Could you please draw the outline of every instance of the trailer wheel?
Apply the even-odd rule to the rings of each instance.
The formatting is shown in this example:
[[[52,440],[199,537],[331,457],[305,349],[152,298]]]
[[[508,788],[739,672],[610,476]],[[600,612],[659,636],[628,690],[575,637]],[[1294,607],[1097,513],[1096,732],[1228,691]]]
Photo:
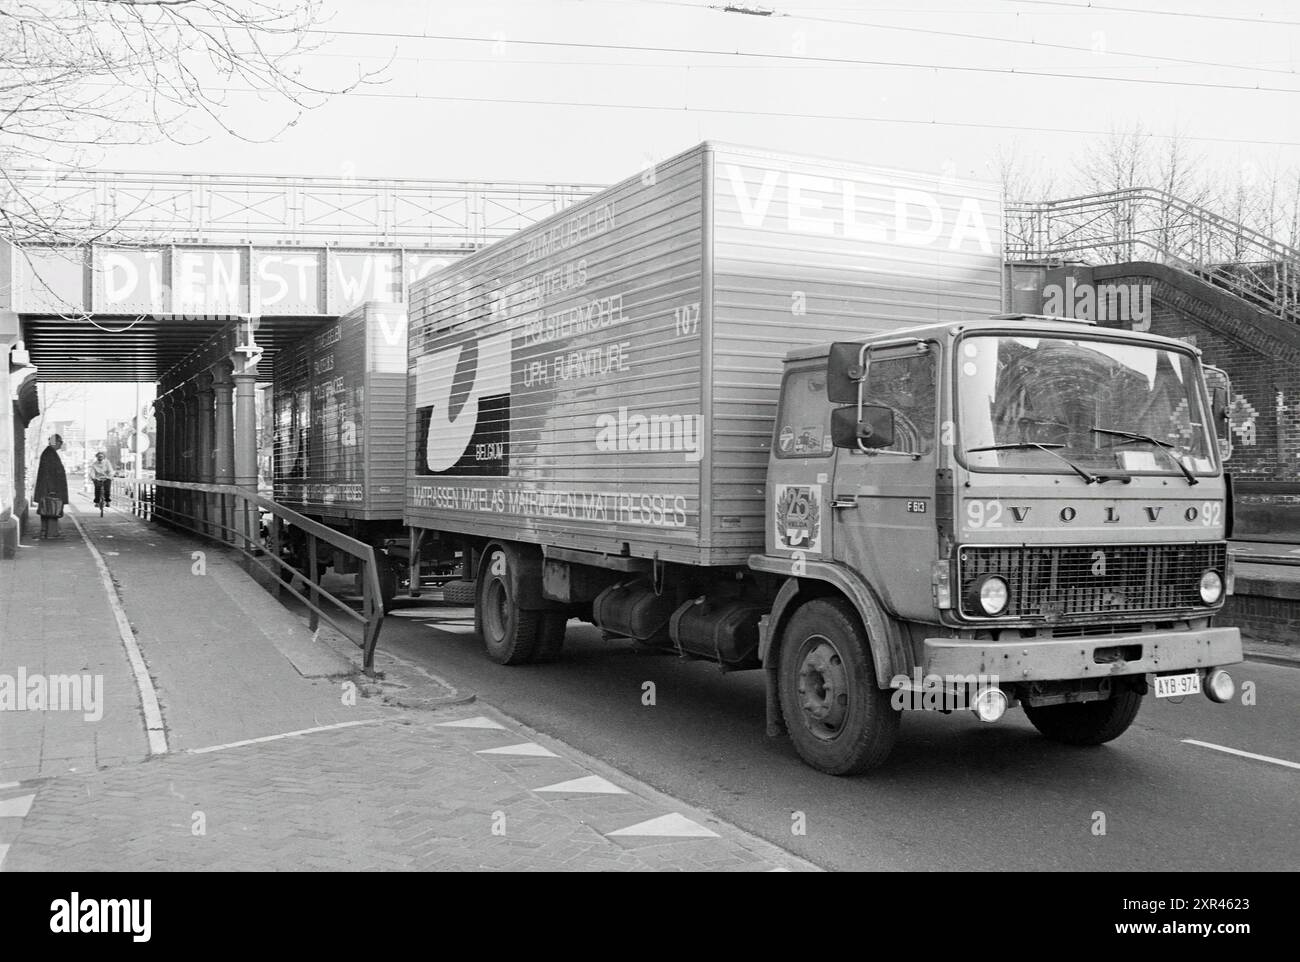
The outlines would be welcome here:
[[[841,598],[821,598],[810,601],[794,613],[783,633],[779,665],[779,694],[790,737],[800,757],[809,765],[828,774],[845,775],[862,773],[884,762],[896,741],[900,714],[890,705],[890,693],[877,687],[875,666],[867,638],[854,609]]]
[[[483,641],[488,658],[500,664],[515,665],[528,662],[534,654],[544,612],[520,609],[514,597],[507,572],[508,556],[503,549],[497,548],[492,551],[484,561],[479,581],[475,610],[476,627]]]
[[[561,656],[567,631],[568,613],[563,611],[542,611],[540,615],[540,623],[537,643],[532,660],[537,663],[557,661]]]
[[[1037,730],[1049,739],[1067,744],[1081,746],[1099,745],[1117,738],[1127,730],[1135,719],[1142,704],[1142,693],[1131,689],[1116,691],[1108,700],[1036,707],[1025,705],[1026,716]]]

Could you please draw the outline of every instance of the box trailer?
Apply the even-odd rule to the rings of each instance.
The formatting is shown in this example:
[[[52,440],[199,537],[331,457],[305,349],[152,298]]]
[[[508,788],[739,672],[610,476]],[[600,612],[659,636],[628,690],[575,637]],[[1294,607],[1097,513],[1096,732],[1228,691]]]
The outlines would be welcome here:
[[[410,450],[406,516],[412,526],[442,530],[464,529],[536,543],[703,566],[741,565],[763,546],[765,479],[783,357],[791,347],[937,321],[985,317],[1001,309],[1000,201],[990,186],[706,143],[426,278],[411,291]]]
[[[402,522],[405,452],[407,316],[404,303],[367,302],[322,325],[284,349],[278,361],[272,389],[274,428],[273,477],[275,501],[382,549],[405,534]],[[396,590],[396,575],[405,571],[405,556],[381,577],[388,601]],[[292,530],[285,533],[284,548],[293,556],[297,544]],[[347,557],[334,558],[336,571],[347,571]]]
[[[1232,584],[1226,547],[1222,390],[1210,398],[1196,348],[1168,339],[1039,317],[997,316],[1003,304],[1000,201],[992,186],[706,142],[418,283],[410,292],[406,502],[412,561],[458,559],[461,575],[447,590],[474,603],[476,624],[489,658],[512,665],[557,657],[575,616],[614,636],[716,662],[726,670],[762,668],[767,681],[768,732],[788,731],[801,758],[820,770],[845,775],[881,764],[895,741],[903,709],[969,707],[988,722],[1019,706],[1044,735],[1071,744],[1100,744],[1125,731],[1149,687],[1161,698],[1201,690],[1218,702],[1231,697],[1233,682],[1221,666],[1241,660],[1239,632],[1211,624]]]

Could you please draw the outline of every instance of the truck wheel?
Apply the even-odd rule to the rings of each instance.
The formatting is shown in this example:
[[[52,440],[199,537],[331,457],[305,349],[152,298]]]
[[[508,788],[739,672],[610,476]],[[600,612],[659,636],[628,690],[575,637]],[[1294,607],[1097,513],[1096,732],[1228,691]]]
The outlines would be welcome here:
[[[473,581],[459,580],[453,580],[443,584],[442,588],[444,604],[460,606],[474,606],[476,599],[476,585]]]
[[[542,663],[556,661],[561,657],[567,629],[568,613],[563,611],[544,611],[540,613],[540,623],[537,643],[532,660],[537,663]]]
[[[1080,746],[1099,745],[1117,738],[1127,730],[1136,717],[1141,706],[1143,695],[1136,691],[1127,689],[1115,692],[1109,700],[1036,707],[1025,705],[1025,712],[1030,721],[1038,731],[1049,739],[1067,744]]]
[[[878,766],[887,758],[897,738],[900,714],[891,707],[890,693],[877,687],[874,662],[866,636],[855,610],[844,599],[826,598],[812,600],[795,612],[783,633],[779,666],[779,697],[790,736],[801,758],[813,768],[835,775],[857,774]]]
[[[483,640],[488,657],[499,664],[516,665],[528,662],[534,654],[544,612],[519,608],[513,595],[507,570],[505,552],[499,548],[491,552],[485,560],[479,581],[475,610],[476,629]]]

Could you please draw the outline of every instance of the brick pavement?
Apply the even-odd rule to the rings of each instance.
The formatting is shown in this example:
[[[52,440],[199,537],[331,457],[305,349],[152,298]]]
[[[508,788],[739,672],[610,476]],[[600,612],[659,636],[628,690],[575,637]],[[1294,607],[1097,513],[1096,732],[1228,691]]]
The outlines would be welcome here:
[[[480,703],[423,710],[396,707],[379,698],[392,684],[368,685],[363,678],[303,678],[279,648],[303,626],[218,551],[207,551],[207,576],[193,575],[191,553],[202,546],[123,514],[81,518],[106,559],[159,695],[171,751],[149,758],[133,680],[86,548],[70,528],[66,542],[24,549],[16,562],[0,562],[1,655],[35,658],[48,629],[59,640],[44,652],[85,650],[84,661],[112,674],[113,741],[89,723],[37,717],[47,726],[67,728],[50,764],[30,740],[9,742],[34,713],[0,712],[0,741],[16,775],[0,779],[0,870],[469,870],[752,871],[811,868],[787,853],[661,795]],[[66,624],[53,584],[82,583]],[[11,634],[24,598],[43,615],[28,622],[25,635]],[[363,697],[346,699],[349,684],[358,684]]]

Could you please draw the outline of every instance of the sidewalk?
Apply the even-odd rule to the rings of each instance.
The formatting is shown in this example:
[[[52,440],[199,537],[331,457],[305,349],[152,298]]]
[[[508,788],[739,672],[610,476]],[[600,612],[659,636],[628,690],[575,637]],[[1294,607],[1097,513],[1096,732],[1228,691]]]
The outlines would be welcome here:
[[[140,688],[92,553],[69,520],[64,541],[21,548],[16,561],[0,561],[0,676],[83,672],[103,675],[103,716],[96,722],[70,711],[0,711],[0,870],[296,870],[329,869],[436,870],[802,870],[808,863],[661,794],[479,703],[448,705],[454,693],[432,678],[407,671],[382,653],[378,665],[389,676],[377,684],[354,672],[359,656],[314,640],[301,621],[254,583],[226,553],[112,510],[104,519],[83,512],[77,518],[103,557],[146,667],[144,691],[156,691],[167,750],[150,749]],[[398,707],[392,703],[444,705],[431,711]]]

